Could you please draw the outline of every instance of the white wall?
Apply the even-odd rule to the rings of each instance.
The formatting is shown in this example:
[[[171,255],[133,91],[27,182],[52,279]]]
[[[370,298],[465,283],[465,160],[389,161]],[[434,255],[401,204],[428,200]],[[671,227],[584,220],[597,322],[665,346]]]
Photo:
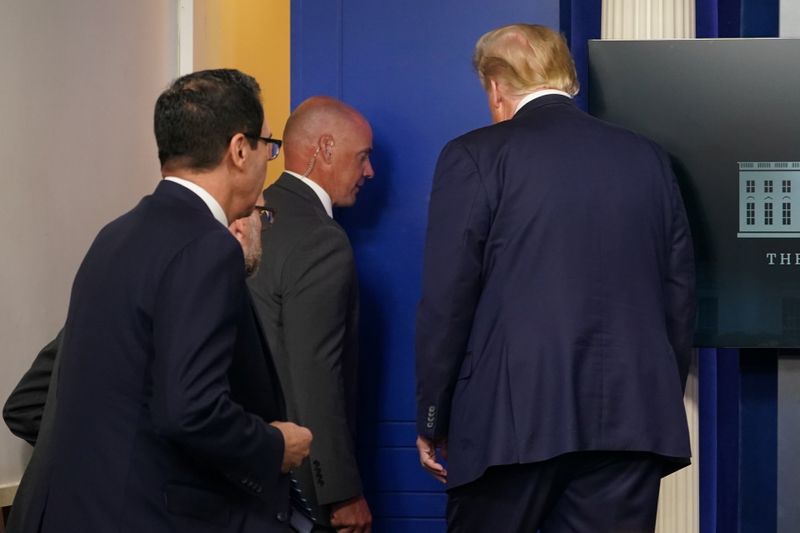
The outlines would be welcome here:
[[[152,111],[156,97],[177,73],[177,0],[0,0],[0,229],[0,404],[4,401],[41,346],[52,339],[64,321],[72,279],[87,248],[101,226],[134,205],[140,197],[152,190],[160,177],[152,128]],[[3,423],[0,427],[0,487],[18,482],[31,448],[10,434]]]
[[[779,7],[779,36],[785,38],[800,38],[800,1],[796,0],[781,0]]]

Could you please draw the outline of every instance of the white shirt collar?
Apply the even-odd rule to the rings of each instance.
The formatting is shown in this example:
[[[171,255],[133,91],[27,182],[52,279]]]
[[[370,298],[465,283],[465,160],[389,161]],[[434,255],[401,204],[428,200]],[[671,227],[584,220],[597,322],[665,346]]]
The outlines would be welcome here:
[[[316,194],[319,198],[327,214],[333,219],[332,210],[332,202],[330,197],[326,191],[318,184],[312,180],[293,171],[285,170],[286,173],[297,178],[310,187]]]
[[[525,105],[535,99],[544,96],[551,95],[555,94],[565,96],[565,97],[572,98],[569,94],[563,91],[558,90],[554,89],[546,89],[542,90],[536,91],[525,96],[518,104],[515,110],[515,114]]]
[[[217,200],[203,188],[195,183],[175,176],[166,176],[164,179],[181,185],[193,192],[206,204],[214,217],[217,220],[226,227],[229,225],[227,217],[223,209]]]

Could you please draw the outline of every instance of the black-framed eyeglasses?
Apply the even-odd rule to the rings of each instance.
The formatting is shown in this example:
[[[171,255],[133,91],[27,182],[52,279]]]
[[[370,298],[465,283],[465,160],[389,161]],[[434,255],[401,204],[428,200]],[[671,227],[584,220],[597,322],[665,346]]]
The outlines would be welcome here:
[[[259,215],[262,221],[262,228],[273,224],[275,217],[275,209],[263,206],[255,206],[254,211],[258,212]]]
[[[270,150],[269,160],[274,160],[279,155],[280,151],[283,141],[279,139],[273,138],[262,137],[257,135],[251,134],[243,134],[248,138],[261,141],[267,144],[267,145]]]

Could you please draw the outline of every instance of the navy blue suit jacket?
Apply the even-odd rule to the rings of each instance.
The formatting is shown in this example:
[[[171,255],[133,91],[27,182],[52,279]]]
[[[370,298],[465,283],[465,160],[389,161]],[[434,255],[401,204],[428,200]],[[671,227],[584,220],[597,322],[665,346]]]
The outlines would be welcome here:
[[[473,131],[448,143],[438,161],[431,194],[422,291],[417,320],[417,422],[419,434],[434,439],[448,438],[450,487],[475,480],[491,465],[537,462],[573,451],[598,450],[649,451],[675,460],[674,468],[687,463],[690,452],[687,426],[682,398],[691,354],[694,317],[694,273],[692,243],[681,196],[667,155],[651,141],[582,113],[566,96],[548,95],[526,104],[511,120]]]
[[[23,512],[39,509],[42,532],[142,532],[243,532],[284,531],[289,498],[287,477],[280,474],[284,438],[266,422],[284,418],[283,398],[246,289],[242,248],[194,193],[175,183],[164,181],[133,210],[107,225],[95,239],[76,276],[59,354],[58,390],[51,427],[43,430],[33,458],[46,439],[43,473],[23,481],[19,491],[33,494]],[[35,531],[36,515],[24,525],[13,531]]]

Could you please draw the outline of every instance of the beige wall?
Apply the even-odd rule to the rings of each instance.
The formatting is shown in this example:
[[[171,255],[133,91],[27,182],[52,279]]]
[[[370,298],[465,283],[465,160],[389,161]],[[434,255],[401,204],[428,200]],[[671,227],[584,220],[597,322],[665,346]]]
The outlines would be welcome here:
[[[0,0],[0,215],[2,262],[0,283],[0,403],[4,401],[37,352],[58,330],[65,319],[70,287],[80,260],[100,227],[135,204],[141,196],[152,190],[160,177],[152,126],[152,110],[157,95],[177,73],[177,0],[110,1],[106,0]],[[30,449],[0,425],[0,487],[18,482]]]

